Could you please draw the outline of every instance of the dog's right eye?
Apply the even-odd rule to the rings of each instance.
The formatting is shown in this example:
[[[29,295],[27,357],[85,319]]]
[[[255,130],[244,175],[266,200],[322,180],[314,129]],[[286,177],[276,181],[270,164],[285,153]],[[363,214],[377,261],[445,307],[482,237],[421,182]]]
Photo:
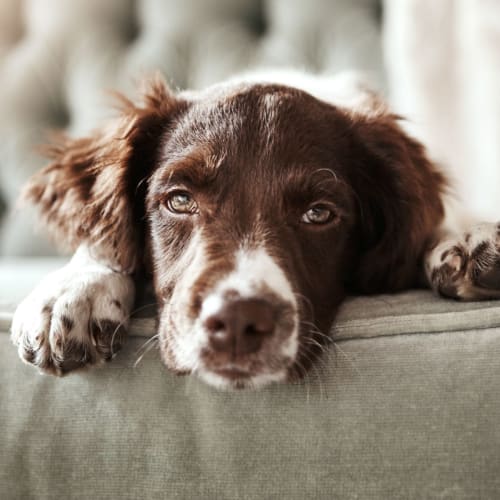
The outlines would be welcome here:
[[[196,202],[190,194],[186,192],[177,191],[170,194],[167,199],[165,204],[167,209],[171,212],[177,214],[188,214],[190,215],[198,213],[198,206]]]

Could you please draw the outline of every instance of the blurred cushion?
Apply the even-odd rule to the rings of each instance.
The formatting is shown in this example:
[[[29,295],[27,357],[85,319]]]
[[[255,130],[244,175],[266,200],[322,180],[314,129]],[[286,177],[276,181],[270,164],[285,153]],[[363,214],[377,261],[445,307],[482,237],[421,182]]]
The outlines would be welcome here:
[[[29,258],[24,258],[13,257],[0,259],[0,308],[5,312],[13,309],[36,285],[43,277],[61,267],[67,262],[67,259],[61,257]]]
[[[226,499],[437,498],[452,499],[495,498],[500,488],[500,393],[500,302],[460,303],[435,298],[427,291],[414,291],[397,295],[357,298],[346,301],[335,326],[335,341],[304,382],[273,386],[258,392],[219,392],[191,377],[176,377],[164,368],[155,349],[140,357],[155,329],[154,318],[135,320],[126,347],[106,366],[60,379],[41,375],[20,361],[4,327],[0,336],[0,498],[72,499],[99,498],[180,498]]]
[[[199,88],[254,66],[293,66],[319,72],[331,72],[347,69],[359,69],[371,72],[375,83],[383,85],[380,33],[380,0],[309,0],[188,0],[181,2],[158,0],[25,0],[0,0],[0,179],[0,207],[5,204],[11,212],[9,217],[0,219],[0,255],[48,255],[55,250],[42,235],[33,235],[34,218],[29,211],[12,212],[20,188],[30,174],[43,165],[44,161],[35,151],[35,146],[45,141],[47,129],[62,128],[75,135],[88,132],[99,120],[112,114],[105,90],[114,88],[131,93],[140,77],[155,70],[161,70],[174,86]]]

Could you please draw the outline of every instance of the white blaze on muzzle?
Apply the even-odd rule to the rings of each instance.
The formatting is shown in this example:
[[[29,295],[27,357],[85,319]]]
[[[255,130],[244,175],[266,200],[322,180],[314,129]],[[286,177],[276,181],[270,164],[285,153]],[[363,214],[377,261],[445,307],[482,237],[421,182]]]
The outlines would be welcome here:
[[[295,360],[298,350],[298,304],[290,282],[282,269],[263,247],[259,248],[237,250],[234,269],[220,279],[203,300],[200,313],[193,325],[189,334],[180,334],[176,340],[178,355],[184,365],[191,364],[190,368],[195,369],[208,383],[221,387],[229,386],[230,382],[218,375],[211,372],[210,368],[200,365],[201,353],[208,345],[208,336],[204,326],[205,321],[211,316],[218,313],[231,298],[235,296],[240,300],[253,299],[267,300],[270,296],[278,303],[293,312],[292,328],[286,336],[282,335],[284,340],[276,346],[276,358]],[[264,374],[256,374],[249,383],[254,386],[261,385],[284,379],[287,375],[283,369],[274,373],[270,371]]]

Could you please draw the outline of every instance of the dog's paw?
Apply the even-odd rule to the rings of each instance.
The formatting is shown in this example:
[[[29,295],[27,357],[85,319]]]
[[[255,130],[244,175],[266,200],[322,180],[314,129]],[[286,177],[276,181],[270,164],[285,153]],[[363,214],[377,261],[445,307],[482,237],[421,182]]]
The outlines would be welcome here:
[[[128,323],[134,297],[134,284],[130,277],[99,265],[75,266],[71,263],[65,267],[47,276],[18,307],[14,315],[11,332],[11,336],[22,360],[37,367],[43,372],[62,376],[69,371],[110,359],[116,351],[120,349]]]
[[[430,251],[426,260],[426,272],[428,280],[435,291],[444,296],[465,300],[473,300],[493,298],[500,298],[500,224],[483,223],[474,226],[462,234],[456,237],[448,237]]]

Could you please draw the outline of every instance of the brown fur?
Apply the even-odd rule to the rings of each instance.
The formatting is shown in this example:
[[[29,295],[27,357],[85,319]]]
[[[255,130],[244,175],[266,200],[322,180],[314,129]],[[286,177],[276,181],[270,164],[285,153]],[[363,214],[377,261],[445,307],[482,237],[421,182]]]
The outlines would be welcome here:
[[[157,145],[153,142],[161,135],[175,114],[175,108],[181,107],[180,102],[171,93],[160,78],[156,77],[149,82],[142,93],[142,105],[136,105],[118,93],[120,116],[88,137],[73,139],[63,134],[55,137],[53,143],[44,148],[44,153],[54,161],[30,179],[24,191],[23,197],[39,206],[44,222],[59,245],[73,250],[82,243],[87,243],[97,255],[119,269],[129,271],[135,269],[141,257],[137,252],[143,237],[140,221],[144,214],[143,203],[140,194],[140,182],[146,179],[152,168]]]
[[[172,336],[183,334],[175,329],[172,310],[195,318],[206,294],[233,264],[234,251],[242,241],[263,246],[280,263],[300,300],[301,348],[289,374],[298,374],[319,351],[308,339],[323,343],[338,306],[347,292],[388,292],[414,286],[423,254],[443,216],[441,196],[445,181],[428,159],[422,146],[404,134],[396,117],[379,105],[377,112],[366,115],[345,112],[298,90],[277,85],[256,85],[204,94],[197,99],[174,96],[158,77],[143,94],[143,105],[136,106],[122,97],[121,117],[85,139],[63,138],[48,150],[54,161],[30,181],[25,196],[40,207],[43,217],[58,241],[73,247],[85,242],[112,266],[130,272],[149,259],[160,308],[161,343],[164,360],[172,368],[181,371],[172,352]],[[166,193],[177,185],[191,192],[201,208],[197,217],[174,217],[165,212]],[[312,202],[328,201],[336,217],[326,226],[307,226],[300,223],[300,216]],[[193,279],[192,266],[200,251],[195,234],[202,240],[205,261]],[[263,354],[249,362],[266,360]]]

